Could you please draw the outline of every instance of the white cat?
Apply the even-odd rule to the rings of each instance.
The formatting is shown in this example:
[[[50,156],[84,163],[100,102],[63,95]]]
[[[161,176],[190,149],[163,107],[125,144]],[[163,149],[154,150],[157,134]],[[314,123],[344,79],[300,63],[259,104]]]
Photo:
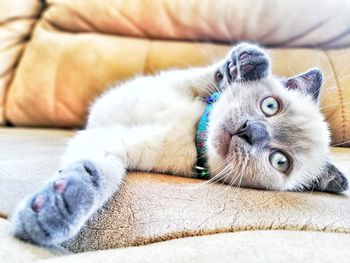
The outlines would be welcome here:
[[[85,130],[78,132],[69,144],[63,158],[61,169],[41,190],[25,199],[14,216],[14,236],[41,245],[58,244],[75,235],[90,216],[118,189],[127,170],[155,171],[190,177],[206,177],[233,185],[275,190],[321,190],[339,193],[348,188],[347,178],[328,160],[329,132],[318,105],[322,76],[319,70],[314,69],[290,79],[281,79],[270,75],[270,60],[263,50],[256,45],[242,44],[233,48],[226,59],[209,67],[167,71],[154,76],[140,77],[111,88],[93,103]]]

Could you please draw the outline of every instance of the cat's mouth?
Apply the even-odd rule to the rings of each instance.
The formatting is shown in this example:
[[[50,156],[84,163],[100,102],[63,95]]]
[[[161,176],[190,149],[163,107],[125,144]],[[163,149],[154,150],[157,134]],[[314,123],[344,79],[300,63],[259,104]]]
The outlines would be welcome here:
[[[245,147],[250,146],[252,146],[249,137],[238,130],[237,131],[233,133],[225,128],[222,128],[218,133],[215,139],[215,141],[214,145],[219,155],[220,155],[224,158],[227,157],[228,153],[233,151],[233,147],[245,144]]]
[[[241,137],[237,133],[233,133],[224,128],[218,132],[215,142],[215,147],[219,155],[220,155],[224,158],[227,157],[228,153],[233,151],[232,147],[234,147],[234,145],[248,144],[246,139]]]

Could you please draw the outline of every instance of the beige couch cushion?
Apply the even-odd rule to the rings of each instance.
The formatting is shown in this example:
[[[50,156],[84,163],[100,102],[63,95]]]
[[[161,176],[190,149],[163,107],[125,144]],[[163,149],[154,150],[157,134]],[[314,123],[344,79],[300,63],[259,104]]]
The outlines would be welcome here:
[[[303,193],[263,191],[250,189],[243,189],[216,184],[205,186],[201,185],[203,181],[195,179],[189,179],[173,176],[145,173],[134,173],[128,175],[126,182],[119,193],[115,194],[110,203],[93,216],[86,226],[76,238],[64,245],[75,252],[145,244],[182,237],[203,235],[217,233],[253,230],[297,230],[335,232],[346,233],[350,232],[350,201],[348,196],[322,193]],[[72,134],[71,132],[51,130],[23,130],[17,129],[1,129],[0,168],[0,212],[11,214],[18,203],[24,195],[41,187],[43,183],[57,168],[59,155],[63,152],[65,142]],[[333,158],[350,172],[350,152],[348,148],[334,149]]]
[[[303,45],[320,43],[342,33],[343,27],[349,24],[348,15],[350,7],[346,0],[323,1],[322,5],[314,0],[305,3],[290,0],[283,4],[272,0],[256,3],[252,1],[223,1],[219,3],[207,0],[203,1],[172,0],[152,1],[119,1],[95,0],[87,1],[51,0],[37,24],[17,69],[16,75],[9,88],[6,103],[6,119],[16,125],[62,127],[82,126],[84,122],[88,107],[92,100],[114,82],[119,82],[141,73],[150,74],[166,68],[183,67],[208,64],[224,56],[229,49],[228,45],[188,42],[182,39],[213,39],[229,41],[243,39],[252,39],[265,33],[266,38],[260,39],[261,43],[272,44],[285,42],[294,36],[300,36],[293,44]],[[349,89],[350,79],[348,64],[350,57],[350,49],[324,51],[307,49],[272,49],[271,54],[274,65],[273,72],[283,76],[290,76],[315,66],[319,67],[323,70],[325,77],[324,92],[322,98],[322,107],[333,133],[333,143],[339,145],[350,145],[350,93]],[[348,34],[338,38],[340,46],[349,42]],[[297,17],[285,15],[293,10],[300,15]],[[133,38],[129,36],[150,36],[158,39],[140,38]],[[331,19],[325,19],[334,12],[338,14]],[[311,28],[307,35],[302,34],[307,27]],[[216,28],[227,28],[227,32],[222,32]],[[158,40],[165,37],[172,40]],[[323,34],[327,30],[333,34]],[[308,16],[300,13],[313,14]],[[313,8],[317,2],[318,8]]]
[[[166,67],[183,67],[190,64],[195,65],[204,64],[223,56],[230,50],[228,46],[205,44],[161,42],[138,39],[132,39],[91,34],[87,35],[81,34],[61,33],[40,23],[35,30],[33,39],[27,48],[8,93],[6,117],[12,123],[18,125],[31,125],[60,127],[75,126],[81,126],[84,122],[89,103],[116,80],[123,80],[137,73],[152,73]],[[350,77],[347,67],[350,56],[350,50],[324,51],[300,49],[273,49],[271,53],[274,65],[273,70],[277,75],[291,76],[316,66],[320,67],[324,71],[325,82],[321,105],[333,133],[333,143],[339,145],[350,145],[350,103],[350,92],[347,88],[350,84]]]

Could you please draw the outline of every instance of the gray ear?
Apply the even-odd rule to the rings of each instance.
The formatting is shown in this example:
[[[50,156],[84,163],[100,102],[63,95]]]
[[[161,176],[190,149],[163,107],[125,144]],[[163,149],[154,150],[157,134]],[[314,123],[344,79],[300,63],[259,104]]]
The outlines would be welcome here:
[[[335,193],[339,193],[344,191],[348,189],[349,187],[347,178],[346,178],[342,172],[337,169],[334,165],[329,162],[327,162],[323,173],[317,181],[314,181],[309,190],[313,189],[318,191],[322,191]]]
[[[306,94],[310,95],[315,103],[319,103],[319,99],[320,91],[323,79],[322,74],[320,70],[316,68],[313,68],[306,72],[285,80],[283,80],[283,83],[286,87],[288,89],[298,90]]]

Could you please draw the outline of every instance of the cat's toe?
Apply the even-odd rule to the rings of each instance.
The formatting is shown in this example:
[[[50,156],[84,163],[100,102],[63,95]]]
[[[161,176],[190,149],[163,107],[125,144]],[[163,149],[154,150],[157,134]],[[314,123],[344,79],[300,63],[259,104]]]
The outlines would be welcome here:
[[[239,61],[239,67],[240,75],[242,80],[256,80],[261,79],[265,77],[269,74],[269,61],[266,56],[260,55],[256,55],[258,56],[253,56],[249,59]]]
[[[250,60],[252,57],[252,53],[245,51],[241,52],[239,55],[239,59],[240,61],[245,60]]]
[[[59,238],[59,234],[64,235],[64,223],[65,219],[62,212],[55,207],[55,197],[51,196],[48,193],[42,192],[27,199],[25,203],[18,210],[13,218],[14,223],[13,232],[14,236],[25,241],[41,245],[49,245],[55,242],[56,239]]]

